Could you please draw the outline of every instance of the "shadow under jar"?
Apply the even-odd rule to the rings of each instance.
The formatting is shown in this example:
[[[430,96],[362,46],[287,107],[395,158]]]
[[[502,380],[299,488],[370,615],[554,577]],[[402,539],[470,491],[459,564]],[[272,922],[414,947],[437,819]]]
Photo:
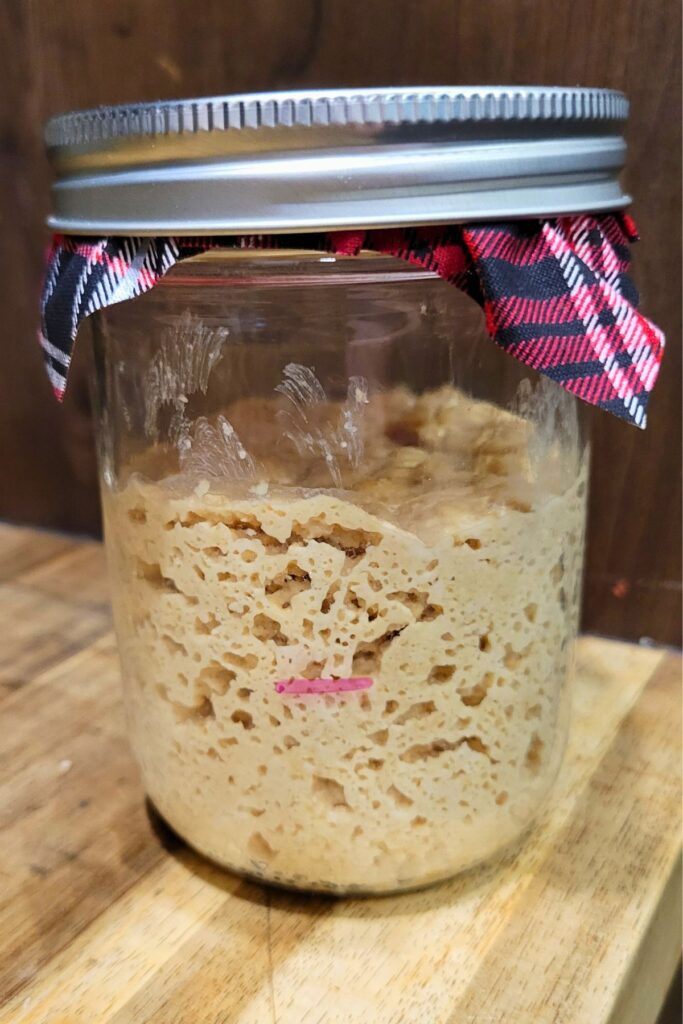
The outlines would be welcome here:
[[[588,458],[573,397],[511,360],[488,340],[478,306],[434,275],[389,257],[219,251],[178,264],[150,293],[94,316],[95,394],[106,535],[130,734],[148,794],[165,820],[196,849],[233,870],[287,886],[342,893],[375,893],[413,888],[451,875],[497,853],[519,837],[538,814],[559,770],[568,726],[568,672],[578,617]]]

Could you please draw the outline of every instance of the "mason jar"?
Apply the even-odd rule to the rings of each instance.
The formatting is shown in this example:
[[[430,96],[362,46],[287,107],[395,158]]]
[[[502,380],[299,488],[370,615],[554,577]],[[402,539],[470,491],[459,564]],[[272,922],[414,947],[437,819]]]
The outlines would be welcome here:
[[[521,837],[539,815],[560,768],[568,730],[571,661],[581,593],[588,452],[575,398],[492,344],[479,306],[431,270],[382,254],[334,255],[306,246],[306,232],[362,226],[450,222],[620,205],[613,163],[596,156],[598,123],[575,119],[427,119],[402,126],[364,119],[291,126],[301,95],[242,98],[242,127],[190,132],[185,162],[162,149],[186,141],[182,127],[152,144],[143,127],[116,135],[118,165],[71,184],[75,194],[58,193],[56,223],[68,229],[163,235],[302,232],[301,248],[215,247],[177,264],[147,293],[93,315],[93,389],[107,552],[130,738],[148,796],[162,817],[194,848],[233,871],[286,886],[339,893],[376,893],[414,888],[452,875],[499,853]],[[499,147],[496,179],[486,152]],[[262,113],[249,128],[252,101]],[[96,138],[88,155],[111,144]]]

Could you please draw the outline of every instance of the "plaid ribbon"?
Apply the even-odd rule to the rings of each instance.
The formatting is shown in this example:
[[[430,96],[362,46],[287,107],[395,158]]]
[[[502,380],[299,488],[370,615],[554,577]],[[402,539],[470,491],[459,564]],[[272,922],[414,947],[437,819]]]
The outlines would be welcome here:
[[[50,250],[41,301],[41,342],[50,379],[58,399],[63,397],[72,348],[80,322],[94,311],[149,291],[175,263],[215,247],[250,249],[307,249],[354,256],[363,249],[394,256],[433,272],[467,293],[483,308],[489,335],[509,354],[548,377],[579,398],[645,428],[647,401],[659,371],[664,345],[664,334],[637,310],[638,294],[629,276],[630,243],[638,238],[633,221],[626,215],[580,216],[553,219],[484,224],[271,236],[86,238],[55,236]]]

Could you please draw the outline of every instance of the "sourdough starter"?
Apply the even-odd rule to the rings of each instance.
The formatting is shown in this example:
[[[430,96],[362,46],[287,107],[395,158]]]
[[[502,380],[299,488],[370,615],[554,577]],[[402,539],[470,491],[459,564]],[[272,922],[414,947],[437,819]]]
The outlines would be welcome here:
[[[411,887],[452,874],[504,848],[532,822],[557,773],[567,728],[566,676],[577,611],[584,516],[585,463],[567,469],[565,455],[551,448],[532,459],[533,431],[525,420],[445,387],[418,398],[403,390],[364,400],[356,454],[330,468],[330,448],[291,444],[270,400],[237,403],[217,425],[203,421],[188,457],[164,474],[159,468],[168,453],[154,450],[131,466],[122,484],[104,496],[115,610],[133,744],[148,793],[161,814],[194,847],[232,869],[288,885],[331,891],[385,891]],[[361,679],[370,681],[362,691],[300,694],[277,691],[283,681]],[[198,443],[228,441],[232,462]]]

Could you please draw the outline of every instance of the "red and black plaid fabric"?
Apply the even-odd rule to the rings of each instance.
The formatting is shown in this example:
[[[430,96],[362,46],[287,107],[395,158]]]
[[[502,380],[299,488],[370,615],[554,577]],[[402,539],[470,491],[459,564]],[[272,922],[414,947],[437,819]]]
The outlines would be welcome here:
[[[392,255],[429,270],[468,293],[484,310],[489,335],[509,354],[550,378],[574,395],[644,428],[647,400],[657,377],[664,345],[663,333],[637,311],[638,294],[628,275],[631,243],[638,237],[632,220],[624,215],[581,216],[516,222],[272,236],[90,238],[55,236],[49,255],[41,303],[41,342],[54,392],[63,397],[72,348],[80,322],[94,311],[146,292],[177,262],[216,247],[248,249],[273,248],[316,250],[352,256],[363,250]]]

